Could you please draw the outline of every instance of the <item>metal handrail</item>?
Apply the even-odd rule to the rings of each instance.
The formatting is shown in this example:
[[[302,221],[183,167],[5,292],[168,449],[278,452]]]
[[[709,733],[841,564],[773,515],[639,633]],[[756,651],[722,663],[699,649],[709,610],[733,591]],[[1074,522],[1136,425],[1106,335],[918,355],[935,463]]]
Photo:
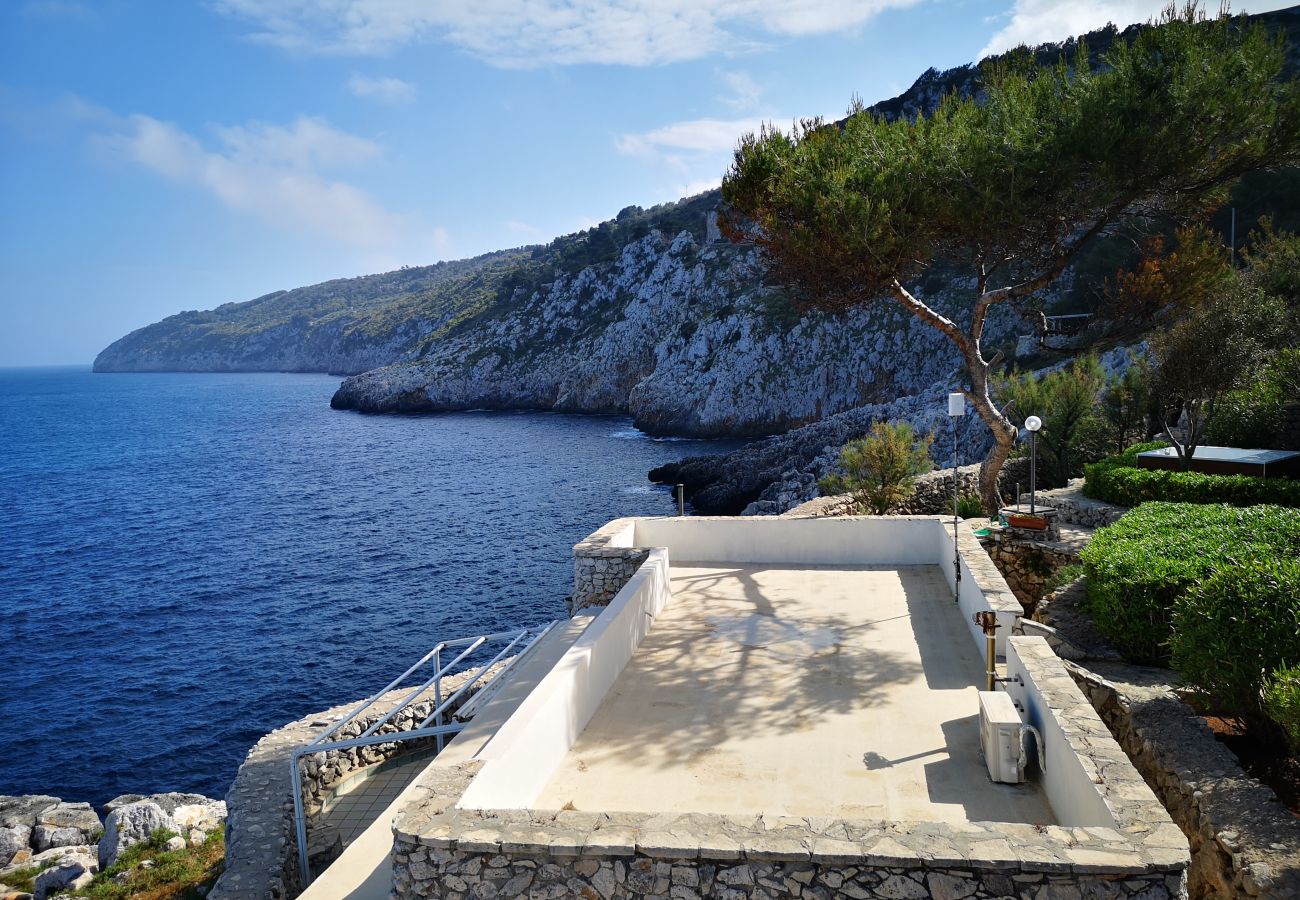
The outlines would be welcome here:
[[[455,659],[438,669],[435,674],[409,694],[396,706],[389,713],[378,719],[362,733],[359,737],[367,737],[373,734],[381,727],[403,711],[417,697],[425,691],[456,665],[486,642],[487,637],[480,637],[465,648]],[[472,683],[477,677],[467,683]]]
[[[500,690],[505,682],[504,676],[514,667],[527,658],[548,634],[559,624],[558,620],[548,624],[526,644],[524,648],[504,665],[502,669],[472,697],[458,709],[454,715],[459,719],[464,720],[472,716],[479,707],[491,701]]]
[[[332,750],[341,750],[432,737],[437,738],[437,750],[441,750],[445,736],[456,734],[465,728],[465,720],[499,691],[504,677],[519,660],[527,656],[559,622],[553,621],[540,626],[440,642],[384,688],[369,697],[311,741],[291,752],[290,765],[299,864],[304,884],[311,880],[307,843],[306,823],[299,763],[303,757]],[[434,661],[435,673],[354,739],[330,740],[339,731],[392,691],[430,660]],[[443,699],[442,680],[458,664],[485,644],[503,640],[509,641],[489,662],[479,668],[449,697]],[[412,730],[378,734],[378,730],[408,707],[432,686],[435,692],[435,709]],[[477,692],[455,714],[455,720],[442,724],[442,715],[477,685]],[[496,672],[489,674],[491,669],[526,638],[525,648]],[[450,663],[441,664],[442,651],[464,648]]]

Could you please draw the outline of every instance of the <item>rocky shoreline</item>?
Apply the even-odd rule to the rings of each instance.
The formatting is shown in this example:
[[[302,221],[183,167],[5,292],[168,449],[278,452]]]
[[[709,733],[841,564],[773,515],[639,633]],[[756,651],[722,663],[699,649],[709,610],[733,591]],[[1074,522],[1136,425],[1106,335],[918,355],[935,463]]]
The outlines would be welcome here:
[[[88,886],[95,875],[115,864],[125,849],[145,841],[160,830],[174,834],[165,845],[169,851],[199,846],[216,830],[225,828],[226,803],[197,794],[171,792],[144,796],[130,794],[117,797],[105,805],[103,819],[88,802],[67,802],[57,797],[44,795],[0,796],[0,897],[4,900],[48,900]],[[7,881],[30,877],[36,869],[32,893],[11,888]]]
[[[946,413],[946,396],[953,386],[947,380],[933,383],[926,389],[885,402],[862,405],[779,435],[752,442],[728,454],[690,457],[657,468],[648,473],[651,481],[665,485],[684,484],[686,495],[696,513],[711,515],[780,515],[819,496],[818,481],[836,468],[842,446],[867,434],[875,422],[908,422],[918,435],[934,435],[931,454],[938,476],[953,464],[953,421]],[[962,467],[980,462],[992,444],[991,433],[977,415],[969,414],[956,419],[958,460]],[[1130,348],[1120,347],[1101,355],[1099,361],[1106,373],[1122,373],[1130,363]],[[1014,460],[1003,467],[1003,494],[1013,494],[1016,480],[1027,483],[1027,478],[1013,467]],[[907,507],[903,512],[931,514],[939,509]],[[968,492],[976,492],[973,483]]]

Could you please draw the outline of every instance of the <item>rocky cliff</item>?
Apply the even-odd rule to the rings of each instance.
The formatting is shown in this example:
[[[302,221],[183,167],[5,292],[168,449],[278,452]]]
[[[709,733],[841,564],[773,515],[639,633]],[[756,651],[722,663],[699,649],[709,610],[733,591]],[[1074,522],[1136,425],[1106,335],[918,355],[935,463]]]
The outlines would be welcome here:
[[[518,299],[514,307],[437,343],[421,358],[347,379],[333,399],[334,407],[375,412],[452,410],[485,407],[631,413],[638,427],[649,432],[721,436],[779,431],[847,409],[908,394],[955,372],[959,361],[944,338],[887,302],[841,317],[796,314],[781,295],[763,286],[756,250],[717,239],[699,241],[689,229],[670,236],[657,230],[624,247],[616,261],[587,267]],[[1002,317],[993,332],[993,342],[1013,337],[1014,320]]]
[[[458,261],[334,281],[287,291],[277,291],[251,301],[225,304],[211,311],[186,311],[132,332],[100,352],[93,365],[96,372],[155,371],[287,371],[357,373],[417,355],[428,342],[463,316],[482,306],[492,296],[499,282],[529,257],[532,248],[521,248]]]

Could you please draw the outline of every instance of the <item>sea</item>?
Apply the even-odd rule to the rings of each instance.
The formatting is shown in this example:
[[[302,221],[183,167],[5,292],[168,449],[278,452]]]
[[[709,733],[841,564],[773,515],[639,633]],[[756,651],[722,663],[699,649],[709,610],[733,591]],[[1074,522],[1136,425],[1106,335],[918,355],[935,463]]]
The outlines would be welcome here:
[[[736,443],[648,438],[624,418],[523,412],[476,412],[414,416],[372,416],[329,409],[339,378],[306,374],[94,374],[88,368],[0,369],[0,794],[42,793],[99,805],[120,794],[181,790],[222,798],[249,748],[266,732],[310,713],[372,694],[439,641],[563,618],[572,582],[571,545],[612,517],[673,512],[671,493],[646,481],[649,468],[684,456],[730,450]]]

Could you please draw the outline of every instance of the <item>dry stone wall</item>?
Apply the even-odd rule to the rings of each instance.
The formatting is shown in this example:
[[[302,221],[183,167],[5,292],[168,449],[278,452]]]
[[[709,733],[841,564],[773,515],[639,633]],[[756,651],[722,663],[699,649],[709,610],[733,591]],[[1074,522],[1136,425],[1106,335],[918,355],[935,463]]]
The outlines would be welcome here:
[[[295,897],[304,888],[299,870],[293,812],[293,785],[289,768],[290,755],[358,705],[359,700],[302,718],[266,735],[249,751],[226,798],[227,809],[225,870],[207,900],[276,900]],[[398,755],[431,747],[433,738],[322,752],[299,760],[299,776],[302,780],[304,804],[310,818],[317,814],[333,786],[350,774]],[[366,714],[340,731],[339,740],[355,737],[409,694],[410,688],[384,694]],[[433,709],[432,701],[424,700],[407,709],[393,722],[380,727],[378,735],[410,730]],[[341,849],[334,834],[319,827],[308,830],[312,854],[328,860]],[[443,678],[444,696],[463,685],[466,674]]]
[[[1215,739],[1203,720],[1181,701],[1166,678],[1172,673],[1117,664],[1089,663],[1089,668],[1071,666],[1069,671],[1190,842],[1192,856],[1188,875],[1190,895],[1201,900],[1225,900],[1248,897],[1288,900],[1300,899],[1300,822],[1283,807],[1271,790],[1242,771],[1231,751]]]
[[[979,539],[982,545],[1023,607],[1027,616],[1032,615],[1045,592],[1047,583],[1056,572],[1068,565],[1078,562],[1077,550],[1046,542],[1018,540],[1005,534],[995,534]]]
[[[625,533],[631,526],[624,520],[615,520],[586,537],[574,547],[575,573],[574,592],[567,602],[569,614],[573,615],[589,607],[606,606],[646,560],[649,553],[649,549],[619,545],[630,542],[630,535]]]
[[[1066,487],[1038,492],[1036,498],[1038,503],[1055,508],[1058,512],[1057,518],[1060,523],[1077,525],[1087,528],[1097,528],[1112,524],[1129,511],[1128,508],[1089,498],[1082,494],[1084,479],[1072,479]],[[1029,500],[1029,495],[1023,492],[1021,502],[1026,504]]]

